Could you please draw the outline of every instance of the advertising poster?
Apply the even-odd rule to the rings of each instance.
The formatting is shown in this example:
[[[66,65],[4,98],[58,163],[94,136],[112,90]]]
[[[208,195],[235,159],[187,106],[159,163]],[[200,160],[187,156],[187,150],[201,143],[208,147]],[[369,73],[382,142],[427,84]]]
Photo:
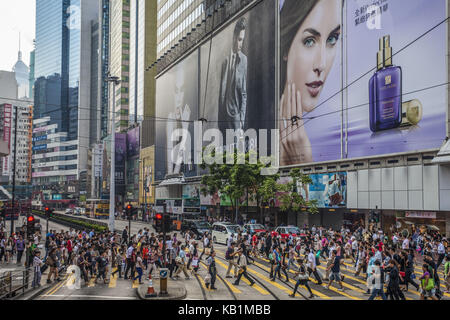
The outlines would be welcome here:
[[[327,208],[346,207],[346,181],[347,176],[346,172],[337,172],[339,173],[313,174],[309,175],[312,180],[312,184],[306,185],[297,184],[297,189],[306,201],[317,200],[318,202],[317,206],[321,208]]]
[[[225,28],[200,48],[201,71],[200,78],[201,88],[199,114],[201,118],[207,119],[203,129],[216,128],[222,131],[222,145],[231,148],[233,143],[226,142],[226,129],[245,131],[249,129],[272,129],[275,125],[275,115],[274,111],[275,97],[275,27],[274,1],[263,1],[245,14],[234,20]],[[257,139],[247,139],[247,148],[255,150],[257,146]],[[270,138],[268,134],[268,148],[270,151]],[[205,146],[211,142],[205,142]]]
[[[365,0],[357,1],[346,1],[347,28],[348,32],[347,53],[348,84],[355,82],[348,89],[348,158],[439,148],[446,136],[447,82],[447,70],[446,23],[432,29],[446,19],[446,0],[385,0],[381,1]],[[367,16],[379,15],[378,24],[369,29],[367,23]],[[377,10],[368,10],[375,3]],[[358,81],[362,74],[371,71]],[[385,59],[383,66],[383,55]]]
[[[341,90],[342,86],[341,75],[342,17],[342,1],[316,0],[286,0],[280,2],[280,90],[278,114],[280,134],[280,166],[339,159],[341,156],[342,114]]]
[[[156,180],[164,180],[168,176],[174,176],[184,174],[184,176],[192,176],[196,175],[196,167],[193,163],[194,155],[193,149],[194,121],[198,121],[198,52],[197,50],[156,80],[156,116],[158,119],[156,122],[156,137],[155,164],[156,168],[155,177]],[[189,132],[189,135],[181,137],[180,134],[173,142],[171,138],[176,129],[183,129]]]
[[[188,184],[182,186],[182,198],[185,199],[199,199],[200,197],[200,185],[198,184]]]
[[[137,127],[132,129],[127,132],[127,152],[128,158],[131,158],[139,155],[140,145],[140,129],[141,128]]]
[[[125,168],[126,146],[126,138],[127,138],[125,133],[116,133],[115,140],[115,184],[117,193],[123,193],[125,189]]]
[[[305,201],[317,200],[317,206],[320,208],[333,208],[346,207],[346,198],[347,172],[336,172],[338,173],[314,174],[310,174],[309,176],[312,180],[312,184],[306,185],[302,185],[299,181],[297,184],[297,192],[299,192]],[[292,182],[292,177],[280,177],[277,183],[280,184],[287,184]],[[275,207],[281,207],[280,198],[283,192],[278,192],[275,201]]]
[[[311,0],[280,0],[280,95],[279,99],[280,165],[289,165],[399,153],[440,147],[446,135],[447,82],[446,41],[446,0],[351,0],[347,1]]]

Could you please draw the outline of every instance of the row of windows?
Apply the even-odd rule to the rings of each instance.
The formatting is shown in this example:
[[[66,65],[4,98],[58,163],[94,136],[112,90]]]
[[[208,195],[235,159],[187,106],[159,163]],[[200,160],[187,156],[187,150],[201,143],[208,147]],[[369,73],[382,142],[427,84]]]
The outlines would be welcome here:
[[[160,19],[164,14],[176,1],[177,0],[168,0],[158,12],[158,16],[157,19],[160,20]],[[160,0],[158,0],[158,5],[160,2]]]
[[[177,18],[192,4],[194,0],[184,0],[182,4],[179,6],[177,8],[158,28],[157,35],[160,36]]]
[[[204,9],[203,4],[200,4],[185,20],[181,23],[166,37],[159,43],[157,48],[157,52],[161,52],[164,48],[174,40],[178,38],[179,35],[188,29],[197,18],[201,16],[204,11]]]

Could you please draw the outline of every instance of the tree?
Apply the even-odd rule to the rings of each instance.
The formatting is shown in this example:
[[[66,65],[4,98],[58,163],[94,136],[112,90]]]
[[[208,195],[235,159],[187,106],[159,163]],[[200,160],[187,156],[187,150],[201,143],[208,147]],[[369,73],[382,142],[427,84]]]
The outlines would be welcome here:
[[[269,167],[270,162],[258,159],[254,150],[244,154],[238,152],[236,148],[233,153],[227,155],[233,157],[233,164],[226,164],[227,156],[225,153],[219,155],[223,162],[223,164],[214,163],[209,165],[205,164],[201,165],[202,169],[209,168],[209,174],[202,177],[202,184],[205,186],[200,190],[204,195],[208,194],[213,195],[217,192],[228,197],[232,200],[232,210],[236,212],[235,219],[237,223],[238,214],[237,214],[241,198],[248,194],[250,199],[256,198],[258,209],[262,206],[260,205],[269,201],[276,196],[276,182],[278,178],[278,174],[274,175],[261,175],[261,169]],[[210,155],[213,158],[217,155],[212,151]],[[250,159],[257,159],[255,163],[250,163]]]
[[[306,187],[307,185],[312,183],[312,179],[307,175],[302,174],[298,168],[291,170],[289,175],[292,180],[286,184],[278,184],[278,188],[282,193],[279,197],[280,203],[280,207],[281,211],[286,212],[291,211],[295,213],[299,212],[303,208],[308,208],[308,211],[314,214],[318,213],[319,211],[317,207],[317,200],[312,200],[306,201],[303,197],[298,189],[299,183],[302,187]]]

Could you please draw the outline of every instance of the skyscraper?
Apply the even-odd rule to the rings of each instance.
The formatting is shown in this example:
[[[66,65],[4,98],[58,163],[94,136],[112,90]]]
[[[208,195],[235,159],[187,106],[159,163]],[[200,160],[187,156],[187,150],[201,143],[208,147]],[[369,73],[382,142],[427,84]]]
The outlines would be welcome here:
[[[116,100],[114,113],[115,119],[115,126],[117,132],[128,129],[129,119],[129,81],[130,59],[130,0],[110,0],[110,7],[110,70],[111,75],[119,77],[121,80],[120,84],[116,86],[116,92],[110,97]]]
[[[33,185],[39,185],[44,192],[44,200],[65,200],[79,192],[82,185],[80,178],[86,170],[87,164],[87,153],[90,138],[91,80],[91,50],[92,20],[97,21],[99,7],[98,0],[66,0],[58,1],[36,0],[36,13],[35,88],[34,92],[35,100],[35,106],[33,136]]]

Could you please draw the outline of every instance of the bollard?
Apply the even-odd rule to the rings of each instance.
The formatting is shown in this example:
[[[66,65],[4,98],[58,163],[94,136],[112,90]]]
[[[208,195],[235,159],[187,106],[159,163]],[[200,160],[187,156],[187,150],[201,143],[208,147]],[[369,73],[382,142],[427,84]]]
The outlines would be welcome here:
[[[161,268],[160,271],[160,296],[168,295],[167,287],[167,283],[168,269],[166,268]]]

